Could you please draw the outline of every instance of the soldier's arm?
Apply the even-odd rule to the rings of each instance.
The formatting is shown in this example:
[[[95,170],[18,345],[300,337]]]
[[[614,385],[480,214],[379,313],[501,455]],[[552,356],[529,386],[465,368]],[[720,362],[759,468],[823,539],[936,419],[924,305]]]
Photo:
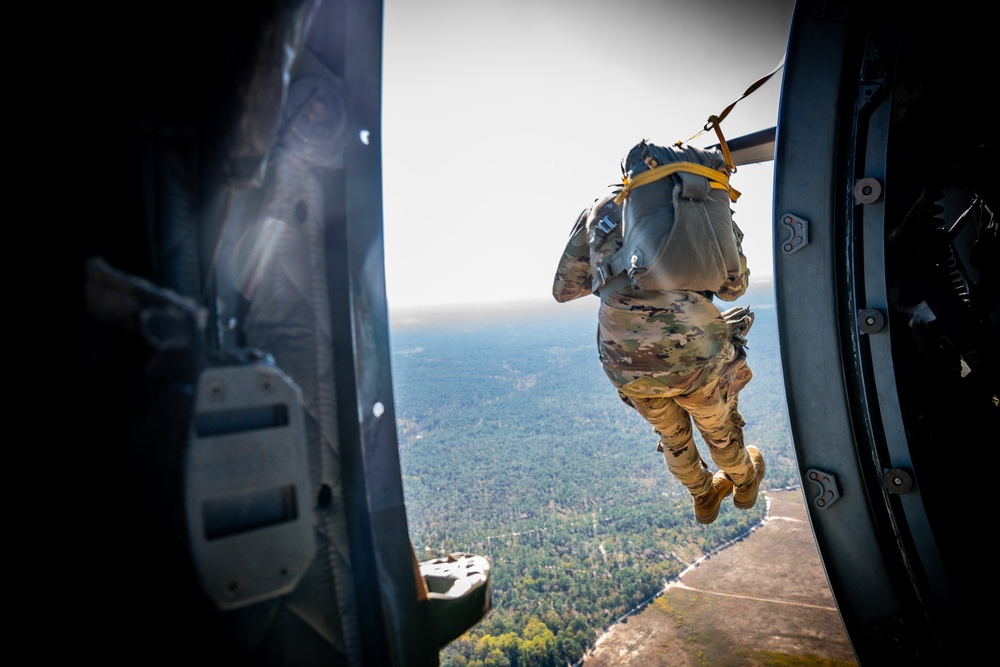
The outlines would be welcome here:
[[[581,212],[575,223],[566,246],[560,258],[553,284],[552,290],[553,296],[557,302],[565,302],[592,294],[592,280],[588,234],[586,224],[590,211],[589,207]]]

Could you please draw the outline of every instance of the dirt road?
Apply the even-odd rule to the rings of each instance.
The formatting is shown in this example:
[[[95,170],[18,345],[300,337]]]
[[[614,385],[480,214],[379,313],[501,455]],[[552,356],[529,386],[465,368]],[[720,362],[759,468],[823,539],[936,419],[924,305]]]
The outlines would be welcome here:
[[[641,667],[685,667],[701,665],[749,667],[772,664],[799,664],[790,656],[815,658],[811,663],[842,667],[858,664],[838,613],[823,570],[808,521],[801,490],[767,492],[768,514],[763,524],[743,540],[715,554],[688,570],[646,609],[609,629],[582,663],[583,667],[606,667],[626,665]]]

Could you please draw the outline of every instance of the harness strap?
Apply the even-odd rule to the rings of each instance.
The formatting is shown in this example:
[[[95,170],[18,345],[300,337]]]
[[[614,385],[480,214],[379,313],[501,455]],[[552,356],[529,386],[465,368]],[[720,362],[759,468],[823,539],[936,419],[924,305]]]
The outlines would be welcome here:
[[[595,219],[592,230],[596,238],[606,238],[619,223],[621,214],[615,215],[616,204],[614,200],[608,199],[594,215]]]
[[[612,294],[628,286],[632,286],[632,280],[626,273],[622,272],[615,275],[605,282],[597,289],[597,294],[605,304]]]
[[[631,178],[627,176],[623,177],[623,189],[615,198],[615,203],[620,204],[628,197],[632,189],[661,179],[678,172],[690,172],[708,178],[712,188],[726,190],[731,201],[735,203],[741,193],[730,186],[728,175],[715,169],[697,163],[687,162],[675,162],[655,167]]]

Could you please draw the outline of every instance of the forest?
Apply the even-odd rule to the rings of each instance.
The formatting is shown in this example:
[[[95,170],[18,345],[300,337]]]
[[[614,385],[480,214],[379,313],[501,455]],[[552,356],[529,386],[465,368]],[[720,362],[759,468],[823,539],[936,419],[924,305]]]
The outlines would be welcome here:
[[[599,365],[595,341],[597,300],[590,307],[560,305],[443,317],[393,318],[391,325],[392,371],[401,467],[410,535],[420,561],[462,551],[483,556],[490,560],[493,608],[484,619],[440,653],[443,667],[529,667],[577,664],[603,631],[622,616],[646,604],[695,558],[743,535],[764,517],[764,502],[745,512],[725,503],[716,523],[705,526],[694,521],[690,494],[668,472],[651,427],[620,399]],[[740,395],[740,410],[746,420],[745,442],[764,451],[768,467],[763,489],[800,485],[786,414],[775,313],[769,290],[758,288],[754,300],[741,299],[757,316],[749,337],[749,362],[755,377]],[[697,434],[696,441],[707,461],[707,448]]]

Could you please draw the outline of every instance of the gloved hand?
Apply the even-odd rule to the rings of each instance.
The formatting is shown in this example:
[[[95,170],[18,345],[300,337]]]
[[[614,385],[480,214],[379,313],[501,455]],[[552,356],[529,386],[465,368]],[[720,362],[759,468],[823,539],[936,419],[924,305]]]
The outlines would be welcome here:
[[[754,321],[755,315],[748,307],[742,306],[737,306],[722,312],[723,319],[729,324],[730,330],[730,339],[732,343],[738,347],[748,347],[748,342],[746,337]]]

